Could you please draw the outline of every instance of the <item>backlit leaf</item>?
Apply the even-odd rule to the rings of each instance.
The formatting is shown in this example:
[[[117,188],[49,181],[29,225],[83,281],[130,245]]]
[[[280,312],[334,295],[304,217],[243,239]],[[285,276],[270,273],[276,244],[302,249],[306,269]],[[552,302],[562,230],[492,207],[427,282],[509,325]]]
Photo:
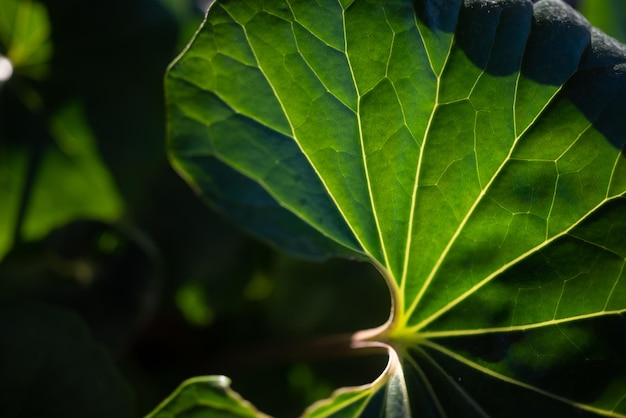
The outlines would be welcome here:
[[[365,339],[389,345],[400,367],[389,367],[375,385],[343,390],[306,411],[309,416],[404,416],[483,417],[626,416],[626,138],[626,47],[591,27],[579,14],[559,0],[444,1],[428,0],[276,0],[216,1],[196,37],[168,71],[167,84],[172,161],[181,174],[218,209],[256,235],[292,253],[315,258],[339,255],[368,260],[381,270],[395,301],[389,326]]]

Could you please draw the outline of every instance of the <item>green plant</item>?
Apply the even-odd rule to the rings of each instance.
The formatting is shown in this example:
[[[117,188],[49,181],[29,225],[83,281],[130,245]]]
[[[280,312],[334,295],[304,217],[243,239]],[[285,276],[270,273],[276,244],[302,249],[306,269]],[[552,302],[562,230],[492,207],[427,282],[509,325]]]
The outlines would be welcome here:
[[[617,279],[624,256],[620,198],[611,198],[569,232],[497,277],[422,331],[438,333],[417,345],[397,321],[378,334],[333,335],[367,329],[386,322],[391,298],[378,270],[386,260],[374,248],[397,254],[390,242],[386,203],[402,209],[402,197],[385,178],[389,164],[376,164],[378,156],[394,159],[396,172],[410,165],[412,149],[401,144],[403,128],[366,161],[385,246],[372,246],[365,227],[358,232],[362,247],[350,227],[373,225],[371,217],[324,216],[334,203],[299,209],[298,196],[320,204],[326,192],[305,156],[296,148],[292,161],[268,149],[269,160],[283,159],[267,172],[273,188],[258,187],[241,157],[257,156],[236,144],[224,153],[223,135],[216,148],[244,173],[195,158],[192,164],[181,136],[173,135],[178,166],[192,174],[210,202],[258,237],[290,253],[327,262],[298,261],[242,234],[205,207],[171,169],[164,153],[163,69],[203,19],[196,0],[113,0],[101,3],[72,0],[2,0],[0,8],[0,417],[143,417],[184,379],[199,374],[223,374],[232,378],[200,376],[180,386],[153,415],[256,415],[258,410],[280,417],[297,415],[314,402],[320,413],[344,399],[347,410],[378,415],[394,374],[381,373],[390,358],[385,343],[399,353],[413,415],[433,404],[432,392],[448,416],[480,415],[478,406],[491,415],[599,415],[471,370],[428,343],[435,343],[462,358],[481,364],[483,372],[517,377],[610,414],[623,416],[623,327],[624,273]],[[419,65],[424,50],[410,47],[418,29],[428,39],[429,53],[452,45],[452,53],[438,80],[440,101],[477,80],[469,99],[483,111],[476,114],[481,133],[490,115],[496,140],[510,126],[502,116],[514,90],[519,115],[531,104],[549,103],[518,141],[511,157],[539,140],[540,152],[553,153],[576,129],[589,127],[558,161],[508,161],[466,224],[474,228],[473,254],[457,251],[471,231],[463,230],[439,268],[444,273],[467,257],[466,278],[515,250],[517,245],[532,245],[532,228],[545,214],[545,192],[540,164],[559,168],[558,191],[549,221],[570,222],[599,195],[610,164],[617,161],[609,184],[616,196],[623,191],[623,93],[623,47],[600,34],[556,2],[533,2],[537,14],[525,39],[530,2],[485,1],[491,13],[471,13],[469,1],[357,2],[345,11],[346,20],[366,35],[350,37],[350,61],[361,84],[377,74],[383,61],[393,87],[401,85],[402,108],[412,131],[422,123],[408,111],[417,106],[432,119],[421,165],[426,174],[449,165],[437,185],[419,184],[416,206],[433,203],[435,215],[426,220],[416,211],[413,224],[434,239],[430,251],[447,230],[432,231],[459,214],[431,199],[437,187],[451,197],[476,192],[475,177],[458,175],[472,156],[465,157],[466,104],[433,105],[433,73]],[[213,61],[219,68],[215,93],[231,86],[230,97],[242,94],[239,119],[251,128],[216,120],[204,127],[204,115],[225,116],[206,104],[210,94],[187,87],[171,89],[172,116],[192,105],[198,124],[176,117],[171,126],[183,125],[199,145],[221,131],[268,144],[248,117],[277,114],[253,83],[236,92],[256,67],[232,65],[222,56]],[[293,39],[333,92],[347,103],[356,95],[342,81],[342,51],[319,45],[312,33],[323,35],[341,21],[333,11],[301,1],[290,3],[299,21],[277,41]],[[239,58],[238,25],[215,21],[223,9],[244,13],[258,1],[232,0],[218,2],[203,33],[189,51],[203,61],[200,40],[216,36],[221,51]],[[360,100],[363,132],[370,146],[371,126],[393,130],[397,115],[382,83]],[[263,64],[286,63],[281,80],[296,79],[285,94],[298,106],[319,87],[296,53]],[[601,1],[571,1],[606,32],[623,40],[619,1]],[[497,215],[486,224],[477,217],[492,200],[511,213],[511,229],[500,249],[487,248],[503,227]],[[457,337],[442,334],[506,321],[506,315],[526,331]],[[378,46],[390,41],[386,20],[397,28],[393,4],[419,16],[393,35],[394,53],[380,58]],[[255,48],[272,33],[263,26],[272,17],[262,13],[248,23]],[[590,319],[536,328],[551,306],[560,319],[583,312]],[[185,80],[209,80],[206,66],[193,64],[184,57]],[[280,0],[265,1],[280,31],[292,11],[278,8]],[[477,167],[485,168],[484,136],[476,135]],[[453,165],[444,142],[454,116]],[[436,274],[422,301],[438,302],[430,293],[442,280]],[[275,181],[298,178],[284,194]],[[486,151],[496,158],[512,150],[492,146]],[[520,75],[510,64],[524,48]],[[319,119],[311,132],[332,132]],[[403,93],[412,80],[421,96]],[[334,388],[367,385],[331,396]],[[308,195],[311,178],[323,194]],[[387,151],[394,142],[405,160]],[[482,54],[493,38],[492,59]],[[351,118],[344,118],[338,127],[349,131]],[[412,319],[396,304],[397,318]],[[375,4],[385,4],[387,15],[376,13]],[[349,191],[362,192],[357,183],[346,183]],[[177,110],[178,94],[189,96]],[[207,192],[212,180],[219,197]],[[424,261],[412,252],[409,263]],[[380,200],[383,193],[400,200]],[[332,100],[329,94],[314,103]]]
[[[626,48],[595,29],[561,1],[478,1],[393,0],[289,1],[216,1],[195,38],[169,70],[166,81],[172,161],[182,176],[216,208],[256,235],[289,252],[314,259],[339,256],[368,261],[376,266],[388,284],[393,302],[391,319],[380,328],[356,333],[342,343],[346,348],[382,350],[390,355],[384,374],[370,384],[341,390],[306,409],[305,416],[626,416],[626,220],[626,123]],[[256,412],[228,388],[227,379],[214,377],[189,381],[150,416],[254,416]]]

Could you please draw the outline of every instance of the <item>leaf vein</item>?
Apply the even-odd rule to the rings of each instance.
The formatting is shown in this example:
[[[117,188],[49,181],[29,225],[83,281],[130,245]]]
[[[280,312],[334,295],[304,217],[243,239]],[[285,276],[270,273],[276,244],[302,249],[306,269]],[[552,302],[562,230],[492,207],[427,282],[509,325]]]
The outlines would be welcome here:
[[[510,377],[492,370],[468,359],[444,347],[429,341],[424,341],[423,344],[452,358],[463,364],[502,381],[530,390],[542,395],[569,405],[575,408],[605,416],[614,417],[626,417],[626,415],[617,413],[612,410],[608,410],[595,407],[591,405],[585,404],[560,396],[524,382]]]
[[[609,311],[605,310],[588,314],[574,316],[557,319],[553,319],[536,323],[515,325],[499,327],[457,330],[435,331],[429,331],[423,332],[411,339],[417,342],[427,339],[445,338],[454,337],[483,335],[499,333],[522,332],[529,330],[551,326],[556,326],[568,323],[602,317],[626,314],[626,308],[624,309],[613,310]],[[404,339],[409,340],[409,334]]]
[[[257,53],[251,42],[245,26],[242,26],[246,38],[257,63],[259,70],[266,80],[278,102],[291,129],[291,136],[305,157],[316,174],[350,230],[365,253],[370,256],[369,251],[362,241],[360,236],[356,232],[352,224],[348,219],[343,209],[332,192],[317,168],[309,156],[304,150],[300,141],[298,141],[293,124],[285,107],[275,87],[268,76],[263,69],[260,64]]]
[[[599,203],[580,218],[580,220],[574,223],[564,230],[523,253],[505,264],[459,296],[426,319],[413,327],[406,328],[416,332],[430,323],[454,307],[502,273],[512,266],[540,250],[544,248],[557,239],[563,236],[568,235],[571,231],[599,208],[606,203],[618,198],[606,199]]]
[[[393,273],[390,268],[389,259],[383,237],[372,192],[372,186],[367,163],[367,159],[364,144],[364,140],[362,127],[361,112],[360,108],[362,96],[360,95],[352,64],[348,53],[347,34],[345,11],[343,9],[342,16],[343,28],[344,32],[345,52],[346,58],[350,69],[351,75],[357,95],[357,110],[356,114],[357,118],[359,134],[359,139],[363,164],[367,186],[374,222],[376,228],[385,265],[384,266],[390,277],[392,282],[396,282],[393,278]]]

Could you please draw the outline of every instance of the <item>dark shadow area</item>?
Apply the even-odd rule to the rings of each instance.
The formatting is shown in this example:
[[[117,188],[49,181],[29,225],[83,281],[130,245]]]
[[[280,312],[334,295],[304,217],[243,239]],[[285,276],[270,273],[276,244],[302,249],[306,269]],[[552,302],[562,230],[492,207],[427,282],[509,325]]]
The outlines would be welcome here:
[[[466,3],[461,10],[455,40],[456,44],[475,65],[493,75],[500,76],[505,76],[519,71],[526,41],[529,33],[532,16],[532,5],[524,2],[515,2],[503,4],[487,2],[473,1]]]
[[[0,347],[0,356],[2,367],[0,375],[0,408],[3,417],[25,417],[108,418],[112,417],[129,418],[136,416],[132,392],[125,384],[109,355],[90,336],[86,326],[74,315],[64,310],[33,302],[8,298],[4,294],[0,300],[0,333],[2,340]],[[77,387],[95,388],[95,390],[71,390]]]
[[[521,71],[522,76],[536,83],[554,86],[565,85],[561,94],[575,104],[614,147],[623,150],[626,142],[626,120],[623,116],[626,112],[626,47],[594,28],[577,12],[564,2],[552,0],[504,2],[484,2],[477,0],[464,1],[460,10],[456,31],[455,45],[479,68],[494,76],[501,77]],[[434,30],[453,30],[450,26],[454,21],[451,10],[446,8],[438,9],[439,2],[427,2],[415,6],[417,17]]]
[[[422,1],[413,1],[416,16],[433,32],[443,31],[447,33],[456,32],[455,42],[476,66],[496,76],[506,76],[518,71],[523,57],[522,72],[528,77],[543,84],[561,85],[577,67],[582,52],[589,42],[589,24],[578,14],[561,1],[536,1],[534,5],[529,1],[505,2],[486,2],[478,0],[456,1],[447,2],[440,0]]]
[[[534,5],[534,11],[530,33],[523,52],[522,75],[538,83],[558,86],[563,84],[576,70],[582,55],[590,43],[590,26],[581,16],[564,4],[556,5],[551,2],[544,1]]]
[[[220,291],[221,283],[203,281],[202,286],[208,297],[222,299],[210,304],[216,308],[221,307],[211,325],[202,326],[191,324],[170,309],[161,310],[131,353],[137,367],[155,382],[168,375],[169,390],[159,393],[164,398],[183,380],[191,376],[221,374],[229,376],[233,382],[233,387],[262,411],[277,416],[297,416],[313,401],[327,396],[338,387],[366,384],[377,378],[387,361],[387,357],[345,353],[345,345],[338,345],[338,352],[327,342],[355,331],[378,326],[386,320],[390,311],[389,293],[379,273],[369,264],[336,259],[322,264],[301,261],[258,248],[250,248],[247,255],[231,262],[250,269],[247,283],[241,283],[240,293]],[[269,295],[256,299],[252,289],[262,276],[267,283]],[[224,280],[236,279],[235,274],[229,274]]]
[[[594,125],[597,130],[601,132],[614,147],[619,148],[626,157],[626,47],[593,28],[591,35],[591,43],[582,59],[578,72],[569,80],[564,93],[567,98],[573,102]]]
[[[416,0],[412,0],[415,11],[418,17],[429,29],[435,33],[442,31],[448,33],[454,32],[456,27],[459,10],[463,0],[426,0],[422,1]]]
[[[118,356],[122,355],[129,349],[135,337],[153,313],[160,292],[159,267],[155,250],[138,231],[125,230],[117,226],[95,221],[76,221],[52,231],[43,241],[26,243],[15,247],[0,263],[0,293],[24,300],[35,300],[47,304],[65,307],[77,313],[89,328],[93,337]]]
[[[620,380],[626,372],[626,358],[622,355],[626,350],[626,324],[622,316],[613,316],[582,321],[576,324],[567,324],[512,333],[451,338],[445,340],[446,347],[468,359],[495,370],[504,370],[515,379],[540,389],[583,404],[593,405],[605,392],[610,385]],[[491,412],[498,416],[508,411],[507,416],[585,416],[583,411],[561,402],[551,400],[538,393],[507,383],[466,366],[450,358],[446,359],[444,354],[436,354],[441,363],[450,367],[451,376],[459,376],[458,383],[481,404],[498,409]],[[514,404],[521,409],[513,414],[506,408]],[[535,415],[532,409],[541,404],[541,415]],[[574,346],[569,338],[574,336],[578,344]],[[527,404],[519,399],[535,400]]]

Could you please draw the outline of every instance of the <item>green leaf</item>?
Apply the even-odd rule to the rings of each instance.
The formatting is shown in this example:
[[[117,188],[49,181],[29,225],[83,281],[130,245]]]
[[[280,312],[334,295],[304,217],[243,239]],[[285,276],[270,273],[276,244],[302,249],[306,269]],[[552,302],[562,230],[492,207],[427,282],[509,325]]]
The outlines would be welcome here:
[[[43,238],[53,229],[76,219],[89,218],[107,221],[118,220],[122,213],[123,204],[110,174],[100,157],[93,136],[80,106],[72,102],[54,114],[44,132],[33,131],[44,138],[11,138],[4,144],[0,144],[0,197],[5,207],[0,214],[0,259],[11,249],[20,210],[26,211],[17,235],[24,241],[33,241]],[[21,207],[24,192],[27,193],[27,207]],[[32,184],[28,185],[29,170],[33,173]],[[37,126],[37,117],[29,121]],[[30,141],[37,143],[28,147]],[[44,140],[49,135],[52,141]]]
[[[428,0],[216,1],[190,45],[172,65],[166,78],[172,163],[210,203],[252,233],[290,252],[316,258],[338,255],[368,260],[380,270],[391,290],[394,308],[389,323],[376,333],[355,334],[355,344],[386,344],[391,351],[390,366],[375,384],[343,390],[305,412],[312,416],[582,416],[626,416],[626,151],[626,48],[597,30],[569,6],[557,0],[445,1]]]
[[[230,380],[223,376],[209,376],[190,379],[180,385],[175,392],[145,418],[183,418],[203,417],[244,418],[263,417],[264,415],[255,410],[251,405],[230,388]]]

